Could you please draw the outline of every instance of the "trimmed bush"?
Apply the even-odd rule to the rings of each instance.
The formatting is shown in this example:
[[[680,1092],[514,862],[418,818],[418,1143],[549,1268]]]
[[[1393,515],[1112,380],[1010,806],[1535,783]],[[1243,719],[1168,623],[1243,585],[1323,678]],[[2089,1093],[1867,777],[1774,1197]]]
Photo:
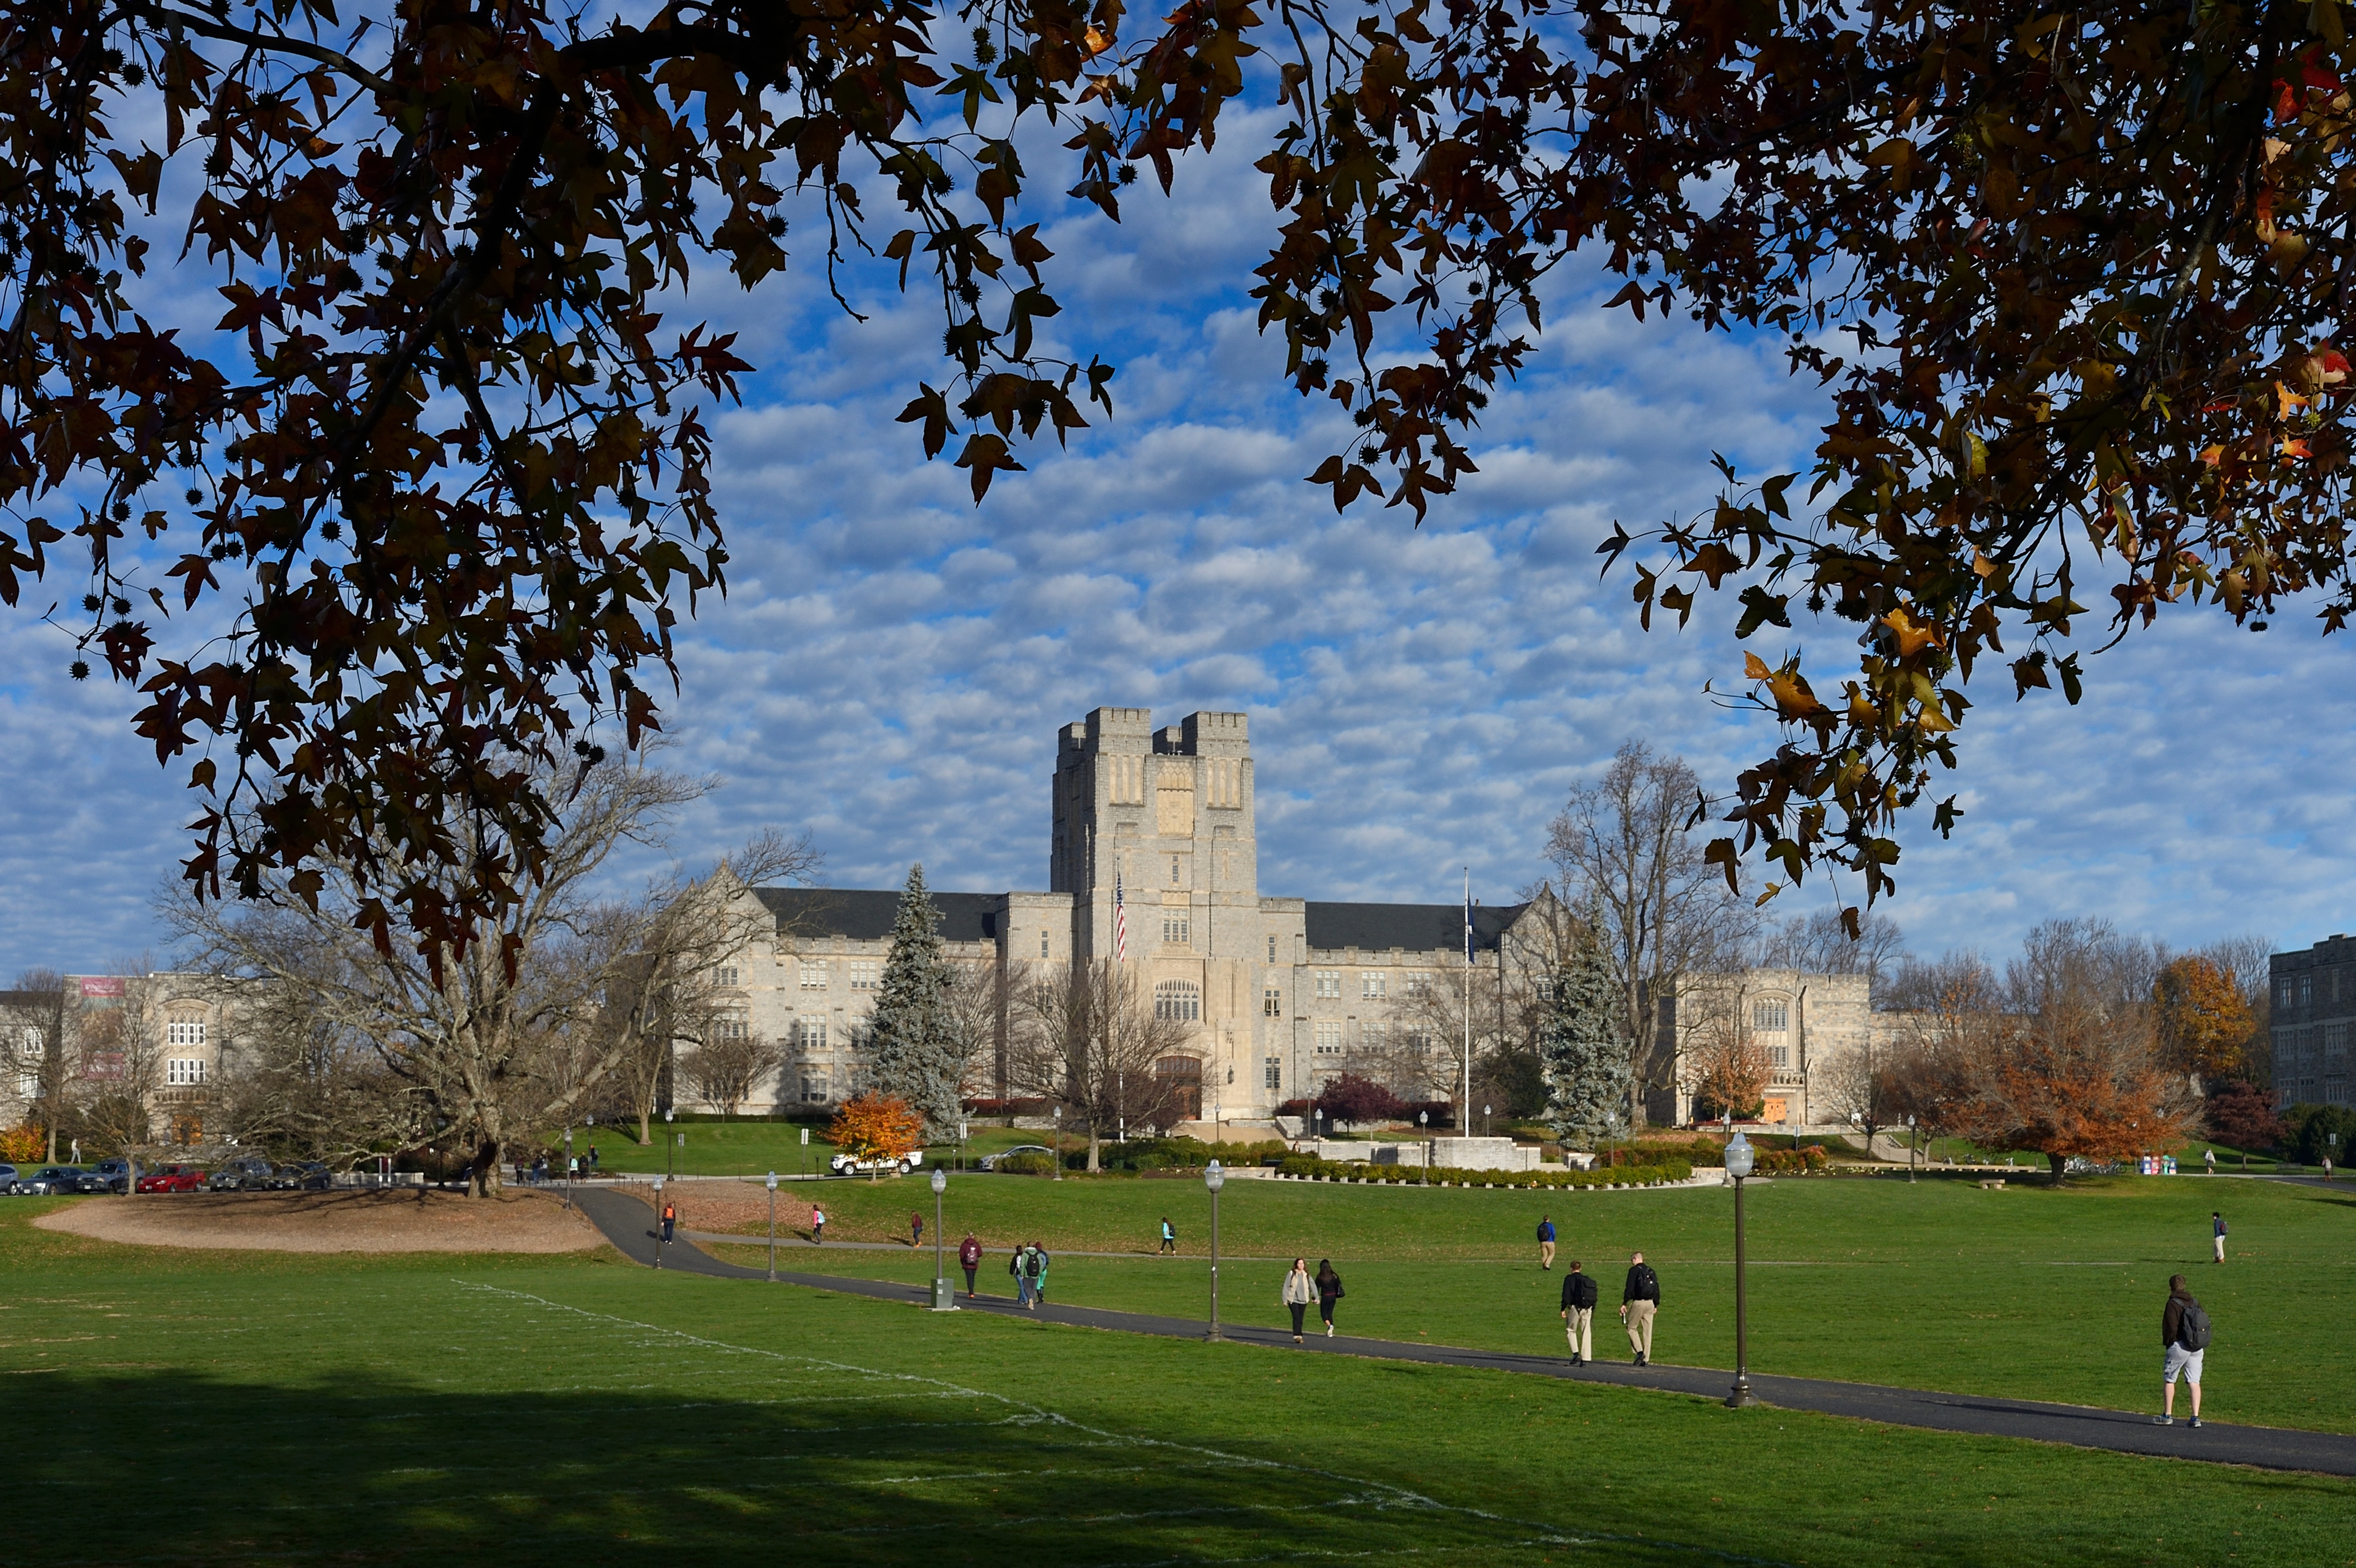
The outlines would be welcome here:
[[[1001,1157],[993,1162],[992,1170],[999,1173],[1023,1175],[1052,1175],[1055,1168],[1055,1161],[1052,1155],[1044,1153],[1021,1153]]]
[[[1478,1186],[1536,1189],[1663,1185],[1689,1179],[1694,1172],[1691,1164],[1675,1161],[1617,1168],[1586,1170],[1543,1168],[1527,1172],[1434,1167],[1430,1173],[1430,1185]],[[1278,1172],[1289,1178],[1381,1184],[1420,1185],[1426,1174],[1419,1166],[1381,1166],[1361,1161],[1330,1161],[1298,1153],[1286,1158]]]

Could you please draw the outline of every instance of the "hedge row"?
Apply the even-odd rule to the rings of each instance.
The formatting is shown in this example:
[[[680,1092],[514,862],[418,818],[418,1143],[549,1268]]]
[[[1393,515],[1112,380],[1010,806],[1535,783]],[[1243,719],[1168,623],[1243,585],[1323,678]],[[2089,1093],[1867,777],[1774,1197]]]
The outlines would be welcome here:
[[[1429,1184],[1527,1189],[1569,1189],[1655,1186],[1687,1180],[1693,1173],[1690,1164],[1672,1162],[1614,1169],[1584,1170],[1552,1168],[1516,1171],[1465,1169],[1436,1167],[1428,1171],[1419,1166],[1380,1166],[1364,1162],[1330,1161],[1301,1154],[1287,1157],[1277,1171],[1283,1178],[1380,1184]]]

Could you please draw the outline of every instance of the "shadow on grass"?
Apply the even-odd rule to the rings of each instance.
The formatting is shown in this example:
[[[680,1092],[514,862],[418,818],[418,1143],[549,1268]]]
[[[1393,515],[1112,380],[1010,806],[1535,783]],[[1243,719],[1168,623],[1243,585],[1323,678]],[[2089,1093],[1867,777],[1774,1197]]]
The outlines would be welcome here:
[[[1313,1541],[1319,1553],[1376,1557],[1442,1553],[1450,1563],[1512,1564],[1582,1542],[1634,1564],[1722,1562],[1718,1553],[1444,1507],[1387,1483],[1071,1424],[1056,1415],[920,1380],[846,1373],[807,1399],[718,1399],[654,1388],[486,1393],[346,1379],[333,1387],[252,1386],[166,1371],[132,1375],[18,1374],[9,1391],[16,1430],[46,1435],[13,1456],[5,1531],[25,1562],[282,1563],[342,1557],[375,1563],[581,1561],[773,1564],[789,1543],[797,1557],[873,1565],[988,1562],[1057,1564],[1181,1563],[1283,1556]]]

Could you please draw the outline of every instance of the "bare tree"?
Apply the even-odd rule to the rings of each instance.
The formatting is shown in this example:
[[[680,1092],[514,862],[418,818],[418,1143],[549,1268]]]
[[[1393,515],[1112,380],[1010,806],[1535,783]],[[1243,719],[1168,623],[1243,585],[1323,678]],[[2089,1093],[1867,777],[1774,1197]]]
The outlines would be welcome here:
[[[1010,1060],[1016,1092],[1044,1095],[1073,1108],[1088,1127],[1088,1169],[1099,1168],[1101,1135],[1106,1126],[1130,1122],[1164,1125],[1175,1114],[1152,1070],[1162,1058],[1183,1051],[1198,1026],[1194,1021],[1162,1015],[1133,968],[1098,959],[1087,965],[1043,966],[1023,974],[1015,990]]]
[[[222,1051],[214,1095],[220,1119],[248,1143],[268,1143],[311,1159],[343,1164],[384,1143],[421,1143],[430,1119],[424,1103],[391,1072],[365,1039],[328,1019],[300,987],[263,981],[239,987],[236,1049]]]
[[[1754,959],[1759,966],[1791,969],[1811,974],[1867,976],[1877,998],[1906,957],[1902,931],[1894,921],[1878,912],[1862,914],[1858,937],[1849,937],[1838,909],[1818,909],[1805,915],[1794,917],[1763,933]]]
[[[1001,1057],[1004,1029],[1014,987],[1011,982],[1014,970],[991,962],[950,964],[944,1002],[945,1019],[965,1061],[960,1092],[965,1098],[996,1097],[1006,1081],[1007,1068]]]
[[[1558,897],[1571,910],[1598,907],[1622,1003],[1635,1065],[1630,1125],[1643,1126],[1645,1092],[1666,1087],[1676,1068],[1675,1052],[1662,1049],[1655,1004],[1677,976],[1729,968],[1746,947],[1759,919],[1750,902],[1731,895],[1719,870],[1705,859],[1705,845],[1693,835],[1702,801],[1697,778],[1681,758],[1655,756],[1641,741],[1622,744],[1601,781],[1576,790],[1550,826],[1547,853],[1555,869]]]
[[[760,1082],[783,1065],[784,1054],[775,1042],[748,1028],[714,1035],[680,1059],[677,1069],[699,1098],[720,1106],[726,1118],[751,1097]]]
[[[771,922],[744,887],[814,861],[808,842],[767,836],[702,878],[661,877],[627,901],[601,901],[594,891],[615,853],[659,846],[674,813],[714,789],[716,780],[671,774],[636,760],[599,760],[540,785],[567,805],[549,837],[537,876],[494,927],[477,931],[462,954],[446,945],[395,946],[385,917],[356,874],[324,875],[312,885],[273,884],[245,907],[168,898],[164,913],[210,967],[301,991],[326,1024],[365,1044],[402,1087],[431,1136],[467,1150],[476,1192],[487,1196],[499,1185],[502,1151],[582,1113],[632,1053],[648,1048],[673,1020],[711,1016],[703,1001],[721,986],[712,967],[742,952]],[[453,892],[492,848],[470,816],[456,813],[445,824]]]
[[[23,971],[8,992],[0,995],[0,1051],[4,1051],[10,1090],[23,1098],[27,1120],[37,1118],[47,1136],[47,1161],[54,1163],[57,1157],[57,1131],[64,1117],[66,1082],[65,1014],[67,1000],[65,977],[52,969],[37,968]]]

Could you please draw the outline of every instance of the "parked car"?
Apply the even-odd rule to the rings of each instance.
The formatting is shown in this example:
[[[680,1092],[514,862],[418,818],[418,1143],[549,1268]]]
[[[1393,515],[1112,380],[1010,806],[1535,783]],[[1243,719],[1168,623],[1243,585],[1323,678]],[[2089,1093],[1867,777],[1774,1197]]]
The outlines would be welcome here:
[[[21,1177],[16,1179],[15,1190],[30,1195],[60,1195],[105,1192],[107,1189],[103,1179],[90,1171],[75,1166],[51,1166],[41,1168],[29,1177]]]
[[[978,1162],[979,1168],[986,1171],[995,1169],[997,1161],[1011,1156],[1029,1154],[1036,1154],[1053,1157],[1055,1151],[1045,1146],[1025,1145],[1000,1151],[996,1154],[981,1157]]]
[[[870,1174],[888,1171],[903,1175],[908,1174],[923,1162],[923,1151],[919,1149],[899,1157],[861,1160],[847,1153],[837,1153],[830,1162],[830,1169],[836,1175]]]
[[[119,1194],[127,1192],[129,1184],[129,1166],[126,1160],[120,1158],[109,1158],[97,1161],[91,1171],[104,1181],[108,1190]]]
[[[207,1182],[208,1189],[212,1191],[266,1190],[273,1174],[268,1160],[253,1157],[243,1157],[228,1162],[212,1172]]]
[[[205,1174],[199,1168],[180,1164],[175,1164],[163,1167],[140,1178],[137,1190],[142,1193],[193,1192],[202,1190],[205,1184]]]
[[[20,1173],[16,1166],[0,1161],[0,1195],[11,1194],[15,1189],[15,1184]]]
[[[327,1164],[316,1161],[306,1161],[279,1167],[275,1174],[283,1189],[305,1190],[327,1190],[334,1185],[334,1172]]]

